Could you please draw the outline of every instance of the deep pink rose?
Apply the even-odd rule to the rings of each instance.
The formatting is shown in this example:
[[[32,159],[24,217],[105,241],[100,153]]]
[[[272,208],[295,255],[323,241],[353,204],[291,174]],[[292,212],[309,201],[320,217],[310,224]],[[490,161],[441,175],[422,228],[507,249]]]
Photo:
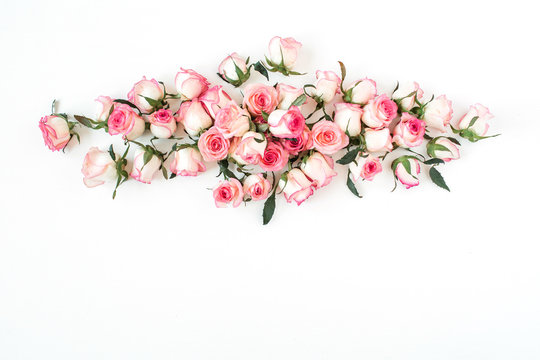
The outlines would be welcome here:
[[[263,156],[259,162],[259,166],[266,171],[278,171],[284,168],[288,161],[289,155],[287,151],[283,147],[280,143],[274,141],[270,141],[267,145]]]
[[[297,106],[292,106],[287,110],[276,110],[272,112],[268,118],[269,129],[273,136],[280,138],[294,138],[300,136],[305,126],[305,119],[300,110]]]
[[[301,152],[307,150],[311,149],[313,147],[313,143],[311,131],[307,126],[304,126],[304,130],[302,132],[298,137],[292,138],[287,138],[279,139],[284,148],[292,155],[296,155]]]
[[[382,172],[382,165],[380,159],[371,155],[363,158],[360,153],[355,160],[355,161],[349,164],[349,169],[354,181],[357,182],[361,178],[365,180],[371,181],[374,177],[378,173]]]
[[[213,195],[215,202],[216,206],[220,208],[227,207],[230,203],[234,207],[238,207],[242,201],[244,196],[242,184],[238,180],[233,178],[227,181],[222,181],[215,187],[213,191]]]
[[[114,135],[121,134],[129,140],[134,140],[143,134],[145,129],[145,120],[137,114],[129,105],[123,104],[116,104],[113,111],[108,119],[108,131],[110,135]]]
[[[403,113],[399,122],[394,129],[393,134],[393,141],[400,146],[405,147],[414,147],[420,145],[423,141],[423,137],[425,133],[425,122],[413,116],[408,113]]]

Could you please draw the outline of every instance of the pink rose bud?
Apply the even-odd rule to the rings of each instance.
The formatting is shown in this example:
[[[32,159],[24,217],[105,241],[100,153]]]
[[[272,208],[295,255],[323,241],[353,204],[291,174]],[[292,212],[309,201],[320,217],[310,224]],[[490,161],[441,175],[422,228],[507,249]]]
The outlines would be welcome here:
[[[399,122],[394,129],[394,133],[393,142],[400,146],[408,148],[418,146],[422,144],[425,131],[425,122],[416,118],[408,113],[403,113]]]
[[[369,101],[367,105],[364,108],[364,112],[362,117],[362,121],[369,127],[378,129],[380,128],[387,127],[393,119],[397,116],[397,112],[398,108],[396,103],[388,98],[387,94],[382,94]]]
[[[175,80],[176,89],[182,100],[190,100],[199,97],[203,93],[208,90],[209,83],[205,77],[190,69],[185,69],[181,68],[177,74]]]
[[[263,157],[259,160],[259,165],[263,170],[268,171],[278,171],[284,168],[287,164],[289,158],[289,154],[280,143],[272,141],[267,144]]]
[[[480,104],[476,104],[471,106],[469,110],[457,123],[455,127],[459,130],[467,129],[471,131],[478,136],[485,136],[489,128],[488,121],[494,117],[490,112],[488,108]],[[474,118],[477,118],[472,125],[471,124]]]
[[[196,98],[191,101],[187,101],[182,103],[178,111],[177,121],[181,123],[184,127],[185,131],[191,136],[198,136],[204,130],[212,126],[212,118],[208,114],[200,101]]]
[[[199,99],[203,105],[208,114],[214,119],[217,113],[221,109],[226,106],[232,102],[231,98],[223,89],[221,85],[216,85],[205,92],[201,95]]]
[[[322,154],[318,152],[314,152],[306,161],[301,163],[301,169],[306,176],[311,180],[313,186],[318,189],[327,185],[331,182],[332,178],[338,174],[334,170],[334,163],[331,157]]]
[[[361,120],[363,113],[363,111],[360,105],[353,104],[347,103],[335,103],[335,109],[334,122],[338,125],[341,130],[350,136],[354,137],[359,135],[361,131]]]
[[[196,148],[190,147],[186,147],[181,149],[174,152],[174,157],[171,163],[170,168],[171,172],[177,175],[186,176],[196,176],[200,173],[206,171],[206,166],[204,165],[202,157],[200,153]]]
[[[271,184],[263,175],[259,173],[260,174],[253,174],[248,176],[244,181],[243,190],[245,194],[255,201],[263,200],[267,198],[269,193],[271,190]]]
[[[289,108],[296,99],[304,93],[303,89],[281,83],[277,85],[276,89],[278,93],[278,104],[277,108],[283,110],[288,110]]]
[[[407,189],[418,185],[419,181],[418,176],[420,172],[420,166],[419,161],[415,158],[411,156],[403,156],[393,161],[392,166],[395,176]]]
[[[375,81],[366,78],[352,84],[345,92],[343,99],[345,102],[363,105],[368,103],[371,100],[377,95],[377,90]]]
[[[275,88],[273,87],[262,84],[248,84],[245,89],[243,103],[244,107],[254,116],[260,116],[264,112],[269,114],[276,109],[278,102],[278,94]]]
[[[89,188],[101,185],[106,182],[116,180],[118,175],[117,176],[116,164],[109,153],[109,152],[100,150],[96,147],[91,147],[85,157],[83,163],[82,169],[81,171],[84,177],[83,180],[84,184]],[[115,159],[118,157],[115,154]]]
[[[148,80],[143,76],[142,80],[136,83],[128,94],[128,100],[135,105],[136,105],[139,110],[144,113],[148,113],[152,112],[155,108],[145,99],[147,98],[151,99],[155,101],[161,101],[165,96],[163,87],[158,81],[154,79]]]
[[[441,95],[427,104],[424,109],[424,114],[422,118],[426,123],[426,125],[429,129],[433,129],[442,132],[446,132],[446,126],[450,123],[453,114],[452,103],[451,101],[447,99],[445,95]]]
[[[294,138],[301,135],[305,126],[305,119],[300,110],[297,106],[291,106],[289,110],[274,110],[268,118],[269,129],[273,136],[280,138]]]
[[[370,181],[373,180],[374,176],[382,171],[382,165],[380,159],[371,155],[366,156],[368,157],[363,157],[362,154],[358,154],[358,155],[354,162],[349,164],[349,169],[354,181],[356,182],[360,180],[360,178]]]
[[[331,155],[335,153],[348,145],[349,141],[348,137],[339,127],[335,122],[324,120],[316,123],[312,129],[312,135],[314,147],[316,149],[320,152],[327,155]]]
[[[39,125],[45,144],[49,149],[53,151],[57,151],[61,150],[66,146],[69,141],[71,137],[68,121],[62,117],[54,115],[45,116],[40,119]]]
[[[296,62],[298,55],[299,49],[301,48],[302,44],[298,42],[294,39],[290,37],[288,38],[283,38],[276,36],[270,40],[269,47],[268,46],[269,54],[270,66],[274,67],[278,67],[282,65],[286,70],[291,70],[294,66]]]
[[[366,129],[364,135],[367,150],[370,152],[392,151],[393,147],[392,142],[392,138],[390,134],[390,130],[387,128],[381,129]]]
[[[313,141],[311,131],[306,125],[299,137],[292,138],[283,138],[279,140],[287,152],[292,155],[298,155],[300,152],[314,148],[313,147]]]
[[[224,137],[218,129],[214,126],[209,129],[203,133],[200,137],[198,141],[198,147],[205,161],[216,161],[226,159],[230,145],[230,141]]]
[[[460,153],[458,145],[452,141],[448,138],[444,137],[438,137],[431,140],[427,145],[427,152],[430,157],[442,159],[443,161],[448,162],[452,160],[456,160],[460,158]]]
[[[340,93],[340,89],[341,79],[337,74],[331,71],[322,71],[318,70],[316,73],[317,82],[316,83],[315,88],[308,88],[311,97],[313,97],[318,103],[322,102],[327,103],[331,102],[334,98],[336,94]]]
[[[111,108],[114,104],[113,99],[108,96],[100,96],[95,100],[97,104],[96,109],[96,120],[99,121],[107,121],[108,118],[111,111]]]
[[[234,154],[233,158],[241,165],[250,164],[258,164],[264,155],[267,144],[267,139],[263,134],[251,131],[244,133],[241,139],[239,139],[235,145]]]
[[[221,63],[218,68],[218,74],[226,81],[234,85],[234,86],[238,86],[245,82],[249,76],[248,67],[245,59],[235,52],[225,58]]]
[[[145,127],[145,120],[137,114],[129,105],[123,104],[116,104],[113,111],[108,119],[108,130],[110,135],[116,135],[121,134],[125,138],[129,140],[133,140],[139,137],[144,133]]]
[[[238,207],[243,200],[244,195],[242,185],[237,179],[231,179],[227,181],[222,181],[215,187],[213,191],[213,195],[215,202],[216,206],[220,208],[227,207],[230,203],[234,207]]]
[[[135,152],[133,162],[133,166],[130,175],[133,179],[146,184],[150,184],[152,179],[154,175],[159,169],[161,165],[161,160],[157,156],[153,155],[151,156],[149,161],[145,164],[145,150],[140,149]]]
[[[230,104],[224,107],[217,112],[214,125],[223,135],[227,139],[234,137],[240,137],[248,131],[250,127],[250,117],[248,112],[232,102]]]
[[[300,169],[295,168],[286,173],[286,180],[280,179],[278,186],[280,191],[282,191],[288,203],[294,201],[299,205],[312,195],[314,191],[312,187],[312,183]]]
[[[392,98],[400,107],[404,111],[408,111],[417,105],[415,99],[420,100],[423,96],[423,90],[419,86],[418,82],[407,82],[409,83],[400,84],[397,90],[392,94]]]
[[[149,115],[148,120],[150,124],[150,130],[155,137],[162,138],[170,138],[175,132],[177,128],[176,120],[172,114],[171,110],[161,109]]]

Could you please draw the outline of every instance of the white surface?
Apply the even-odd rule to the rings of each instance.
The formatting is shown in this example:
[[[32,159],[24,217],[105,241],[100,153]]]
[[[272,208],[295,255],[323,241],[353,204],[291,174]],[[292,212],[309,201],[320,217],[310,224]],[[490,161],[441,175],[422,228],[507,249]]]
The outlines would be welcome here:
[[[219,2],[77,1],[33,2],[3,2],[0,16],[2,132],[0,247],[0,359],[414,359],[540,359],[540,276],[538,223],[538,140],[539,26],[533,1],[493,2],[456,1],[315,3],[311,2]],[[365,199],[355,199],[344,186],[344,174],[298,208],[279,199],[274,220],[267,228],[261,225],[262,202],[227,210],[215,209],[208,187],[215,185],[215,166],[202,178],[161,181],[149,186],[130,181],[121,187],[116,201],[110,200],[111,186],[85,189],[79,169],[86,151],[94,142],[106,146],[113,138],[82,130],[82,145],[70,146],[66,154],[50,152],[44,145],[36,123],[48,112],[52,98],[60,99],[60,111],[92,115],[93,99],[101,94],[122,97],[141,76],[155,77],[171,84],[179,66],[196,68],[217,83],[217,63],[230,51],[261,58],[269,39],[276,34],[295,37],[304,44],[298,69],[312,71],[321,68],[338,71],[336,60],[344,60],[352,78],[372,76],[383,90],[392,90],[396,80],[417,80],[428,94],[448,94],[458,115],[472,103],[482,102],[496,115],[490,133],[503,132],[501,137],[463,146],[462,159],[441,168],[452,193],[438,189],[423,175],[421,186],[408,191],[400,187],[390,195],[393,182],[389,172],[361,188]]]

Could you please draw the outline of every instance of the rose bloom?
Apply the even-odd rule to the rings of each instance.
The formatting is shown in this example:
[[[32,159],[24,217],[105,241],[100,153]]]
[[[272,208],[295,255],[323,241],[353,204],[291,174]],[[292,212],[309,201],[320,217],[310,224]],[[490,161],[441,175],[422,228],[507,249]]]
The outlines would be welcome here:
[[[201,131],[208,128],[212,125],[212,118],[208,114],[204,108],[202,103],[196,98],[191,101],[187,101],[182,103],[178,111],[177,121],[181,123],[184,127],[185,131],[191,136],[198,136]]]
[[[394,99],[396,103],[398,103],[402,110],[406,111],[410,110],[417,105],[415,101],[415,96],[419,101],[423,96],[423,90],[419,86],[418,82],[407,82],[409,83],[400,84],[398,88],[392,95],[392,99]]]
[[[280,143],[274,141],[270,141],[267,145],[263,157],[259,160],[259,165],[263,170],[268,171],[278,171],[284,168],[287,164],[289,158],[289,154]]]
[[[314,152],[306,161],[301,163],[301,169],[304,173],[311,181],[313,186],[318,189],[327,185],[331,182],[332,178],[338,174],[334,170],[334,163],[331,157],[322,154],[318,152]]]
[[[230,203],[234,207],[238,207],[243,200],[244,195],[242,185],[237,179],[233,178],[227,181],[222,181],[214,188],[213,193],[214,200],[217,207],[222,208],[227,207]]]
[[[89,188],[104,184],[105,182],[117,179],[116,163],[111,157],[108,151],[102,151],[95,147],[91,147],[85,157],[81,171],[84,177],[83,180],[84,184]]]
[[[380,159],[369,154],[367,157],[363,157],[359,153],[354,162],[349,164],[349,169],[355,182],[359,181],[360,178],[370,181],[373,180],[374,176],[382,171],[382,165]]]
[[[200,173],[206,171],[206,167],[203,162],[201,154],[196,148],[191,147],[187,147],[181,149],[174,152],[174,156],[173,160],[170,165],[171,172],[177,175],[186,176],[196,176]]]
[[[243,100],[244,108],[248,109],[249,112],[255,116],[260,116],[264,112],[268,114],[272,112],[277,106],[278,102],[278,95],[276,89],[273,87],[262,84],[251,84],[246,86]]]
[[[205,77],[190,69],[184,69],[182,67],[175,77],[175,83],[178,94],[180,94],[183,100],[188,100],[196,98],[206,91],[207,91],[210,84]]]
[[[145,120],[137,114],[129,105],[123,104],[116,104],[113,111],[108,119],[108,131],[110,135],[122,134],[125,139],[133,140],[141,136],[145,130]]]
[[[317,82],[316,83],[315,88],[309,88],[310,94],[312,97],[316,98],[318,102],[328,103],[332,101],[336,94],[340,93],[340,89],[341,79],[337,74],[331,71],[322,71],[318,70],[316,73]]]
[[[396,117],[398,108],[396,103],[388,98],[387,94],[382,94],[369,101],[367,105],[364,108],[364,112],[362,117],[362,121],[368,126],[372,128],[380,128],[387,127],[394,118]]]
[[[395,175],[398,180],[408,189],[412,187],[417,186],[419,182],[418,176],[420,172],[420,166],[419,162],[416,158],[412,157],[408,157],[403,161],[408,161],[411,169],[411,173],[409,173],[401,161],[395,168]]]
[[[344,132],[350,136],[358,136],[361,131],[361,119],[363,111],[360,105],[353,104],[347,103],[336,103],[335,106],[335,110],[334,121],[340,128]]]
[[[161,165],[161,160],[157,156],[153,155],[148,163],[144,164],[144,158],[145,150],[140,149],[135,153],[134,157],[132,170],[130,174],[131,177],[138,181],[146,184],[150,184],[152,179],[154,175],[159,169]]]
[[[250,126],[250,117],[248,112],[232,102],[230,104],[220,109],[216,115],[214,126],[221,132],[225,138],[229,138],[237,136],[241,136],[249,130]]]
[[[234,154],[233,158],[241,165],[250,164],[255,164],[259,163],[262,157],[264,156],[267,145],[267,139],[263,134],[251,131],[244,134],[235,144]]]
[[[150,130],[155,137],[162,138],[169,138],[173,135],[177,128],[176,120],[172,114],[171,110],[161,109],[151,114],[148,118],[149,123],[150,121]]]
[[[149,104],[145,97],[155,100],[159,100],[163,99],[165,95],[164,90],[162,86],[158,81],[154,79],[148,80],[143,75],[143,79],[136,83],[128,94],[128,100],[135,105],[142,112],[147,113],[151,112],[155,108]]]
[[[114,105],[113,99],[108,96],[99,96],[95,101],[97,102],[96,111],[96,120],[99,121],[107,121],[108,118],[110,113],[111,107],[115,106]]]
[[[394,129],[393,134],[394,132],[393,142],[397,143],[399,146],[406,147],[413,147],[421,145],[423,141],[423,137],[425,133],[425,122],[413,116],[408,113],[403,113],[399,122]]]
[[[348,145],[349,141],[348,137],[339,127],[335,122],[324,120],[316,123],[312,129],[312,135],[314,147],[316,149],[323,154],[330,155],[335,153]]]
[[[387,127],[382,129],[366,129],[364,135],[367,150],[370,152],[388,151],[392,151],[393,147],[392,142],[392,138],[390,134],[390,131]]]
[[[296,99],[304,93],[303,88],[298,88],[288,85],[281,83],[279,83],[276,88],[278,95],[278,104],[277,108],[283,110],[288,110],[289,108]],[[299,107],[303,105],[302,103]]]
[[[430,156],[434,158],[438,158],[444,160],[442,161],[448,162],[452,160],[456,160],[460,158],[460,153],[458,145],[454,143],[445,137],[438,137],[429,142],[427,146],[427,151]],[[441,146],[445,148],[444,150]]]
[[[232,102],[231,98],[223,89],[221,85],[216,85],[205,92],[201,95],[199,100],[201,101],[208,114],[214,119],[217,113],[221,109],[227,105]]]
[[[213,161],[222,160],[227,157],[230,145],[230,141],[224,137],[216,127],[212,127],[204,132],[201,136],[198,141],[198,147],[205,161]]]
[[[218,68],[218,73],[226,79],[233,81],[238,81],[239,79],[238,75],[236,71],[237,66],[243,74],[247,74],[248,70],[246,60],[235,52],[225,58],[220,64]]]
[[[448,124],[449,124],[453,114],[452,103],[451,101],[447,99],[445,95],[442,95],[425,105],[423,119],[425,121],[428,128],[437,130],[441,132],[445,132]]]
[[[287,181],[280,179],[278,186],[283,193],[288,203],[294,201],[299,205],[313,194],[314,191],[312,187],[312,183],[300,169],[294,168],[287,173]]]
[[[279,66],[282,62],[286,69],[291,70],[294,66],[296,62],[298,55],[299,49],[301,48],[302,44],[291,37],[283,38],[276,36],[270,40],[269,47],[268,46],[269,54],[269,59],[273,65]]]
[[[300,152],[311,149],[313,146],[313,141],[311,131],[306,125],[301,133],[298,137],[292,138],[287,138],[279,139],[284,148],[292,155],[298,155]]]
[[[488,130],[489,126],[488,121],[494,117],[490,112],[488,108],[480,104],[476,104],[471,106],[469,110],[457,123],[455,127],[460,130],[467,129],[469,126],[473,118],[478,117],[473,126],[469,128],[473,133],[479,136],[485,136]]]
[[[51,115],[49,116],[45,116],[40,119],[39,126],[45,143],[48,148],[53,151],[57,151],[61,150],[66,146],[69,141],[71,137],[70,131],[68,123],[65,119],[58,116]]]
[[[375,97],[377,93],[376,82],[370,79],[366,78],[352,84],[345,92],[344,101],[348,102],[362,105],[366,104]]]
[[[267,198],[271,188],[270,182],[261,174],[254,174],[250,175],[244,180],[243,189],[244,193],[248,196],[254,201],[263,200]]]
[[[305,119],[300,110],[297,106],[291,106],[289,110],[275,110],[269,115],[268,120],[269,129],[273,136],[280,138],[294,138],[300,136],[305,126]]]

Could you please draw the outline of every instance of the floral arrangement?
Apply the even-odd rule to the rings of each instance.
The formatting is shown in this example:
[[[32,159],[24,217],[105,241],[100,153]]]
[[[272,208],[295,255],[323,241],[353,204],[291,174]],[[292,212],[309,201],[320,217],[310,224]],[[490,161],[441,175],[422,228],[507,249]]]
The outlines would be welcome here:
[[[452,102],[443,95],[425,100],[423,91],[416,82],[397,85],[391,95],[379,94],[374,80],[366,78],[350,82],[345,87],[346,67],[339,61],[341,76],[332,71],[316,71],[316,82],[299,88],[280,82],[273,85],[251,83],[242,88],[243,100],[240,104],[234,101],[221,85],[211,85],[205,77],[193,70],[181,68],[175,79],[176,92],[169,93],[162,82],[144,77],[132,87],[125,100],[101,96],[96,99],[98,110],[94,118],[55,112],[54,101],[51,115],[42,117],[39,124],[46,145],[53,151],[63,150],[73,137],[80,138],[75,126],[105,131],[113,136],[121,136],[126,147],[120,156],[111,145],[107,151],[94,147],[90,148],[84,159],[82,169],[84,185],[93,187],[115,180],[114,199],[119,185],[130,178],[149,185],[156,173],[161,172],[165,180],[179,176],[195,176],[206,171],[208,163],[216,162],[222,179],[213,189],[214,200],[217,207],[238,206],[243,202],[264,200],[263,223],[267,224],[274,214],[276,195],[283,194],[287,202],[295,202],[299,205],[321,188],[329,184],[336,175],[335,164],[348,166],[347,186],[355,196],[361,197],[354,183],[373,180],[384,168],[383,163],[389,153],[404,148],[405,154],[394,159],[388,167],[393,173],[395,185],[399,182],[408,189],[418,185],[422,164],[429,167],[429,176],[436,185],[450,191],[437,167],[445,163],[460,158],[460,142],[451,133],[473,142],[486,138],[492,116],[487,107],[479,104],[472,105],[467,113],[453,119]],[[273,37],[270,42],[266,59],[253,63],[236,53],[229,54],[218,67],[218,74],[221,79],[235,87],[242,87],[249,79],[253,69],[269,80],[269,72],[290,76],[306,75],[293,70],[302,44],[291,38]],[[139,139],[148,131],[153,136],[145,144]],[[415,149],[425,145],[426,157]],[[128,161],[131,144],[137,147]],[[332,156],[341,152],[335,163]],[[159,150],[168,145],[168,151]]]

